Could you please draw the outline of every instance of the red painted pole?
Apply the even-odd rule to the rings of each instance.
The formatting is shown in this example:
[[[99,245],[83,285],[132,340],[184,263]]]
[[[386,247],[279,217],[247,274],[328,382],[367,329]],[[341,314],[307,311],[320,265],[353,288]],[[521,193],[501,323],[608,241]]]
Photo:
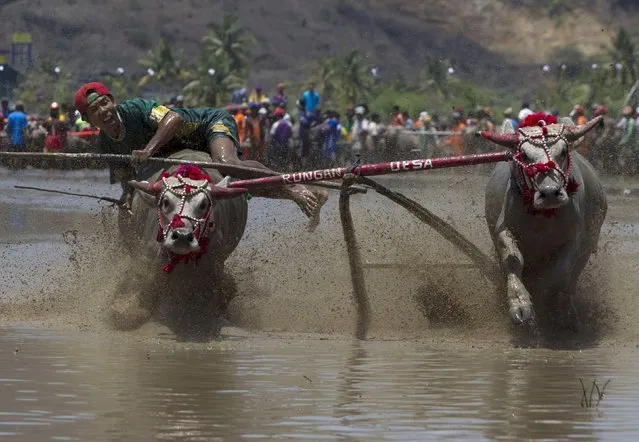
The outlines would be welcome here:
[[[98,130],[94,130],[96,131],[86,131],[72,132],[68,132],[67,135],[69,136],[82,137],[95,136],[99,135],[100,131]]]
[[[492,153],[425,159],[419,159],[366,164],[349,168],[336,168],[307,171],[253,179],[229,182],[228,188],[248,188],[265,187],[274,185],[295,184],[329,180],[341,179],[348,173],[364,176],[373,176],[433,169],[447,168],[507,161],[512,158],[511,152],[504,152],[500,153]]]

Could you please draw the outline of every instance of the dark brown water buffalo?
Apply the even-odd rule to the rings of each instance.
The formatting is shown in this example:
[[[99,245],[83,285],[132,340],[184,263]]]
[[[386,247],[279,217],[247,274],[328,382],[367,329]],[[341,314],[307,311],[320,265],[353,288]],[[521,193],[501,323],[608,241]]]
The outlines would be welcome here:
[[[511,148],[516,153],[513,162],[497,164],[488,183],[485,202],[485,215],[493,242],[499,256],[506,281],[508,308],[513,321],[519,324],[532,320],[534,316],[533,299],[539,307],[543,306],[566,318],[576,319],[572,297],[575,293],[577,281],[592,253],[596,251],[601,227],[607,212],[606,198],[596,173],[588,161],[572,149],[574,143],[601,121],[600,116],[577,128],[569,118],[553,124],[553,117],[546,116],[547,120],[534,121],[531,126],[499,134],[481,131],[482,136],[494,142]]]
[[[381,152],[375,159],[377,161],[391,161],[415,157],[419,155],[420,151],[419,134],[416,132],[408,130],[402,127],[394,126],[387,126],[380,148]]]
[[[132,204],[132,216],[123,212],[124,221],[120,225],[121,234],[135,262],[119,287],[110,311],[112,323],[119,328],[135,328],[149,319],[158,301],[162,296],[172,298],[183,307],[187,305],[198,306],[203,301],[218,314],[226,302],[224,263],[243,237],[247,219],[247,208],[246,189],[229,189],[217,170],[182,165],[171,168],[167,171],[156,170],[148,181],[130,181],[131,185],[136,189]],[[169,156],[187,161],[211,161],[207,153],[189,150],[183,150]],[[216,324],[211,315],[203,318],[213,328],[202,332],[215,333]],[[190,327],[194,324],[171,324]]]

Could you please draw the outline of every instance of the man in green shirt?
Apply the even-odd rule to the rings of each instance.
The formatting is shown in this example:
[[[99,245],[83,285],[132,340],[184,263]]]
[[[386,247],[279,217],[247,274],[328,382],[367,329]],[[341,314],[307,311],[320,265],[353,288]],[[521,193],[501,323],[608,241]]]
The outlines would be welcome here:
[[[101,153],[133,155],[133,162],[143,163],[149,158],[161,152],[165,153],[186,148],[209,152],[213,162],[270,170],[257,161],[242,160],[238,159],[239,140],[235,119],[226,110],[210,108],[176,108],[170,109],[154,101],[137,98],[124,101],[116,105],[113,97],[107,87],[100,83],[94,82],[83,85],[75,94],[75,106],[85,120],[101,130],[96,143]],[[323,191],[312,192],[302,185],[286,186],[250,190],[254,196],[293,200],[311,220],[309,228],[314,229],[319,222],[320,209],[327,200],[327,193]],[[132,192],[125,183],[136,176],[132,166],[112,166],[111,171],[111,183],[122,182],[124,191],[123,196],[130,208]],[[150,169],[142,167],[138,172],[138,179],[148,178],[144,172]]]

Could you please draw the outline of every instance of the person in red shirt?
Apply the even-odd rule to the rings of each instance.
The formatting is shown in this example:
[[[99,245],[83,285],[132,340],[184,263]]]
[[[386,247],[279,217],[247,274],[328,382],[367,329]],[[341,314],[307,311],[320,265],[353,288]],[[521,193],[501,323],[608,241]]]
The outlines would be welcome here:
[[[48,134],[45,140],[44,152],[59,152],[63,150],[66,145],[69,128],[64,114],[61,114],[59,105],[57,102],[53,102],[50,107],[50,117],[45,121],[44,126],[48,133]]]
[[[400,111],[400,110],[399,106],[395,105],[396,106],[393,106],[391,114],[392,120],[390,125],[393,126],[399,126],[404,127],[405,125],[405,119],[403,115]]]

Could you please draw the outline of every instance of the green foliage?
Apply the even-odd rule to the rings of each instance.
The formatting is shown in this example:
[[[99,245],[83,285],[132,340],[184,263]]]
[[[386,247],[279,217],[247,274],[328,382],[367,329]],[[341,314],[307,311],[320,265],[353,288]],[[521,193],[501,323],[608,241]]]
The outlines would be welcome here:
[[[225,14],[220,23],[213,23],[208,26],[206,33],[202,40],[202,50],[206,53],[209,58],[224,59],[228,60],[230,70],[236,72],[240,76],[248,74],[250,55],[250,49],[256,42],[255,38],[246,32],[242,26],[237,16]]]
[[[315,84],[322,97],[322,108],[342,110],[349,104],[367,103],[372,110],[388,115],[395,104],[415,117],[422,110],[446,116],[458,105],[469,111],[481,106],[491,106],[496,116],[505,107],[519,107],[519,96],[504,94],[448,73],[449,61],[432,57],[427,60],[417,79],[409,81],[391,67],[382,70],[384,82],[371,74],[372,64],[366,55],[354,50],[320,59],[308,66],[309,79]],[[243,27],[237,17],[226,14],[218,22],[208,26],[201,40],[200,53],[193,63],[187,66],[169,38],[163,37],[139,62],[141,66],[153,70],[153,75],[146,75],[137,83],[124,76],[110,75],[103,79],[116,96],[120,98],[139,95],[141,86],[156,84],[160,86],[162,96],[183,86],[186,104],[192,106],[221,106],[225,104],[232,91],[245,85],[249,74],[252,47],[256,41]],[[608,48],[594,58],[588,58],[572,45],[555,49],[547,59],[552,69],[539,84],[533,84],[525,93],[530,93],[535,104],[545,110],[556,106],[565,116],[577,102],[587,107],[594,103],[606,104],[613,113],[621,107],[631,86],[639,79],[635,42],[624,29],[620,29]],[[27,70],[15,94],[16,99],[23,100],[28,111],[46,113],[51,101],[70,102],[73,94],[69,76],[63,68],[59,74],[54,73],[55,62],[45,60],[38,67]],[[555,10],[559,14],[569,11],[568,2],[561,0],[543,2],[549,11]],[[290,91],[302,91],[307,85],[305,81],[298,85],[288,83]],[[596,61],[599,69],[591,69],[590,65]],[[565,70],[559,69],[562,64],[567,65]],[[144,39],[153,42],[148,34]],[[630,100],[639,102],[639,98],[634,97]],[[135,0],[130,7],[136,8]]]
[[[43,60],[39,66],[29,69],[24,73],[24,77],[19,85],[14,92],[14,97],[24,103],[27,113],[37,113],[46,114],[50,105],[54,100],[60,103],[69,103],[72,98],[72,92],[69,75],[62,66],[59,74],[55,74],[55,67],[61,65],[49,60]]]
[[[206,33],[202,40],[201,48],[194,71],[195,75],[184,88],[185,101],[187,105],[198,106],[220,106],[224,104],[233,90],[242,87],[245,83],[248,73],[250,53],[250,46],[256,42],[242,27],[237,17],[225,15],[220,23],[209,25]]]
[[[568,114],[575,104],[582,104],[586,109],[595,103],[603,104],[609,107],[612,114],[616,113],[624,103],[626,94],[637,78],[636,47],[625,30],[621,28],[609,47],[600,55],[588,59],[572,47],[561,48],[553,52],[550,57],[553,71],[547,76],[546,80],[538,89],[536,94],[538,104],[546,108],[557,107],[563,115]],[[561,63],[565,63],[567,67],[565,71],[558,68]],[[597,65],[596,69],[591,68],[593,64]]]
[[[444,102],[446,107],[450,109],[459,105],[466,109],[473,109],[479,106],[489,106],[502,105],[510,100],[504,100],[504,97],[492,90],[484,88],[474,83],[454,77],[450,82],[450,98]]]
[[[390,72],[391,78],[383,83],[379,83],[370,73],[370,66],[365,58],[356,50],[345,55],[331,56],[317,61],[310,66],[311,79],[321,94],[324,108],[336,107],[341,110],[349,103],[368,102],[369,108],[383,115],[389,115],[394,104],[415,117],[424,109],[432,113],[448,114],[458,105],[466,109],[473,109],[479,106],[491,106],[498,105],[506,107],[511,105],[509,98],[490,90],[460,79],[448,73],[449,62],[434,58],[428,59],[426,67],[415,84],[408,83],[394,72]]]
[[[625,29],[621,28],[612,43],[612,47],[609,53],[614,63],[621,63],[621,68],[618,74],[620,82],[624,86],[633,85],[637,80],[637,71],[636,48],[630,37]]]
[[[427,101],[427,97],[425,93],[417,91],[398,90],[395,86],[391,85],[381,87],[377,90],[375,96],[369,104],[370,109],[381,114],[380,115],[384,118],[390,115],[393,106],[398,105],[402,111],[407,111],[410,115],[415,116],[420,112],[428,108]]]
[[[442,98],[446,99],[450,96],[448,76],[448,71],[449,61],[440,59],[433,57],[429,57],[427,61],[427,70],[422,72],[420,76],[420,89],[434,94],[436,99]]]
[[[123,75],[108,75],[102,80],[117,100],[121,100],[127,97],[138,96],[140,92],[140,87],[135,81]]]
[[[224,105],[232,91],[243,86],[245,79],[240,76],[230,68],[231,62],[225,54],[218,56],[203,49],[200,55],[198,65],[196,69],[196,78],[191,81],[184,87],[185,103],[190,106],[205,106],[216,107]],[[209,73],[209,66],[214,66],[215,74]]]
[[[322,95],[323,108],[344,108],[347,104],[366,101],[371,98],[376,87],[376,82],[371,72],[372,66],[367,62],[366,56],[355,50],[345,54],[327,57],[317,61],[310,66],[311,73],[311,80]]]
[[[162,86],[186,79],[188,76],[188,71],[183,68],[181,60],[179,56],[175,54],[172,43],[168,38],[162,37],[156,47],[152,49],[148,52],[146,57],[139,60],[140,65],[152,70],[154,74],[147,74],[140,79],[139,85],[142,86],[152,83],[157,83]]]

